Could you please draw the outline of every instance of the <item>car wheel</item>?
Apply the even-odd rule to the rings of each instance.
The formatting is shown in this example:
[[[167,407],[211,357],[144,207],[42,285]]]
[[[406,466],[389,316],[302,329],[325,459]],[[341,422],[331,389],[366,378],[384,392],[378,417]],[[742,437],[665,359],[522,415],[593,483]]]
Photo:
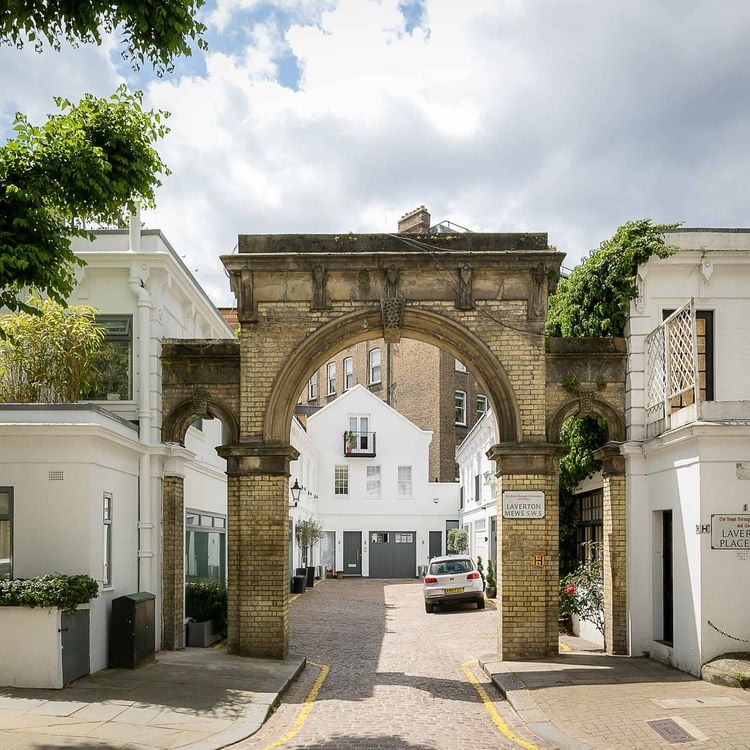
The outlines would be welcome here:
[[[433,613],[435,605],[433,603],[429,603],[425,602],[425,612],[429,614],[429,613]]]
[[[482,599],[477,600],[477,609],[479,609],[480,610],[485,608],[485,601],[482,597]]]

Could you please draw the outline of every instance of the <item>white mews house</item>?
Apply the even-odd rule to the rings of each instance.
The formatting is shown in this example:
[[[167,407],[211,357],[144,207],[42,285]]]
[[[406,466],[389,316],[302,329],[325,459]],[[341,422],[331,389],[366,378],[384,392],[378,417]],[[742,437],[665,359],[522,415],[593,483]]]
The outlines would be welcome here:
[[[697,675],[702,663],[724,653],[746,650],[750,637],[750,428],[750,349],[747,345],[747,332],[750,328],[750,230],[685,229],[667,233],[666,240],[680,249],[666,260],[652,259],[638,270],[639,297],[632,303],[628,332],[627,440],[622,449],[626,463],[627,501],[627,577],[630,651],[634,655],[645,653]]]
[[[361,385],[357,385],[308,418],[308,436],[319,452],[317,471],[317,516],[326,531],[326,538],[320,546],[320,564],[328,571],[341,571],[346,575],[380,578],[414,578],[430,558],[445,551],[446,529],[458,525],[458,486],[454,483],[430,483],[428,473],[431,433],[420,429]]]
[[[52,405],[0,405],[0,577],[26,578],[47,573],[87,574],[101,582],[100,594],[90,607],[89,653],[72,673],[46,672],[43,678],[34,677],[34,665],[27,660],[24,667],[33,685],[55,687],[86,672],[107,667],[108,619],[112,598],[140,591],[156,594],[156,648],[161,643],[162,478],[166,470],[183,475],[185,485],[187,578],[221,578],[225,577],[226,491],[225,466],[213,448],[223,442],[219,421],[197,421],[186,436],[185,447],[161,444],[161,390],[160,347],[162,338],[232,338],[234,334],[159,230],[141,230],[135,221],[129,230],[97,231],[94,242],[74,239],[73,250],[89,264],[78,272],[78,283],[69,303],[93,306],[108,334],[98,366],[103,375],[87,403]],[[0,652],[0,685],[14,684],[8,663]],[[27,642],[22,633],[17,640],[1,626],[6,644]],[[6,617],[8,608],[0,608],[0,617]]]
[[[456,461],[459,467],[461,526],[467,530],[470,554],[474,558],[481,557],[486,572],[487,562],[491,558],[496,571],[497,567],[497,510],[495,464],[487,456],[487,451],[497,443],[497,433],[496,422],[492,410],[488,410],[476,423],[456,450]]]

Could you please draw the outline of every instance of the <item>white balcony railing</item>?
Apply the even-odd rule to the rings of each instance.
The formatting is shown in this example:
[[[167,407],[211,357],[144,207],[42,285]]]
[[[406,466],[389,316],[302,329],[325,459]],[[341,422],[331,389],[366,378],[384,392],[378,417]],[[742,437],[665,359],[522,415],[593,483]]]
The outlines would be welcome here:
[[[645,338],[645,418],[648,436],[670,427],[670,416],[673,410],[692,404],[698,409],[700,401],[696,321],[694,299],[674,312]]]

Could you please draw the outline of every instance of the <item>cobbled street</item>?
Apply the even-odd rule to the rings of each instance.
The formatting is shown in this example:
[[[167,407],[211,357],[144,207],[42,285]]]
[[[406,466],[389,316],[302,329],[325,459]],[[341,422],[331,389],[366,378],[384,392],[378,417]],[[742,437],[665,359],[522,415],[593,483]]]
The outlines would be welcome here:
[[[421,584],[415,582],[349,579],[324,581],[290,605],[290,651],[330,670],[307,717],[295,737],[276,745],[299,724],[304,701],[321,670],[311,664],[261,731],[239,746],[243,748],[317,748],[321,749],[378,748],[473,750],[518,747],[497,729],[479,696],[461,667],[468,659],[473,661],[473,673],[492,699],[499,714],[514,733],[539,745],[476,666],[477,656],[495,653],[497,612],[489,606],[483,612],[468,604],[449,609],[440,608],[430,616],[424,610]]]

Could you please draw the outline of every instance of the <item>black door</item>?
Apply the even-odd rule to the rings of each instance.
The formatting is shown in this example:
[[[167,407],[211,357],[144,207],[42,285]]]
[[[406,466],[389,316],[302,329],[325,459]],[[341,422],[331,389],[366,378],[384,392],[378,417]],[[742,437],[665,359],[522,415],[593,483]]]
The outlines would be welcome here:
[[[672,511],[663,511],[663,537],[662,541],[663,557],[663,577],[662,581],[663,589],[663,641],[669,644],[673,644],[673,524]]]
[[[442,535],[442,531],[429,531],[429,555],[430,559],[443,555]]]
[[[89,610],[79,610],[73,613],[63,613],[61,619],[62,671],[63,684],[66,684],[88,674],[90,670],[89,655]]]
[[[361,558],[361,532],[357,532],[343,531],[343,537],[344,575],[362,575]]]

